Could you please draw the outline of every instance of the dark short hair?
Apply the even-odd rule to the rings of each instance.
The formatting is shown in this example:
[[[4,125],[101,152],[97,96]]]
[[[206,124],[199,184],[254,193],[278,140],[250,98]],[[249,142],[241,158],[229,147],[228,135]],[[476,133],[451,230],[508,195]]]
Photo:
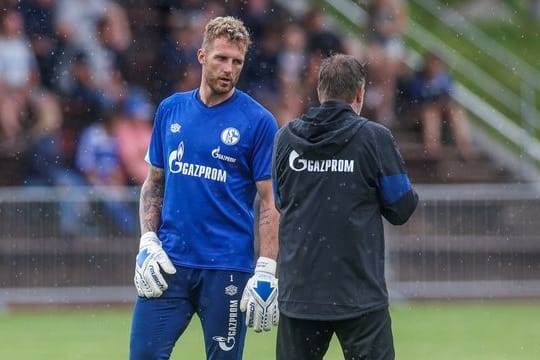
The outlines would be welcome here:
[[[318,79],[318,90],[321,98],[327,100],[340,100],[349,103],[353,102],[357,92],[365,83],[365,70],[363,64],[354,56],[342,54],[335,54],[326,58],[321,62]]]

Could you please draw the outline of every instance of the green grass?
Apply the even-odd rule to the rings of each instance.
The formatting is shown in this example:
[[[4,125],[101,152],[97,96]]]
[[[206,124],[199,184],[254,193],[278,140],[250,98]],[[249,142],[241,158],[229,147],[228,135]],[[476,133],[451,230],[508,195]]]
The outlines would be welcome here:
[[[455,360],[521,360],[540,359],[540,302],[501,303],[497,302],[479,303],[424,303],[396,304],[391,308],[397,358],[401,360]],[[2,342],[0,349],[0,359],[32,360],[37,359],[127,359],[131,315],[129,309],[113,310],[89,309],[76,311],[24,312],[0,314],[0,335]],[[177,344],[172,359],[204,359],[201,330],[198,322],[196,318]],[[259,360],[274,359],[275,330],[269,333],[260,334],[248,333],[244,359],[248,360],[255,359]],[[335,340],[325,359],[344,359]]]

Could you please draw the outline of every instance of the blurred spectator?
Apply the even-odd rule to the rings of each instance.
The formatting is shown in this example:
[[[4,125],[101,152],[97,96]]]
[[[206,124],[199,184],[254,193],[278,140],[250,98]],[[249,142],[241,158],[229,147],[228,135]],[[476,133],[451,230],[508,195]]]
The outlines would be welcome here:
[[[87,185],[96,186],[124,186],[128,185],[127,176],[123,169],[120,158],[119,149],[119,145],[113,131],[115,124],[122,116],[120,111],[115,108],[105,113],[101,121],[91,125],[82,132],[78,145],[76,155],[76,165],[86,181]],[[104,203],[104,209],[111,218],[119,230],[131,229],[131,231],[135,231],[137,226],[137,221],[135,215],[132,211],[125,203],[117,201],[109,195]]]
[[[70,158],[66,156],[62,133],[59,129],[48,132],[37,138],[29,145],[24,158],[24,162],[26,166],[23,183],[24,185],[37,186],[55,186],[61,188],[63,193],[62,199],[67,200],[59,202],[59,228],[63,236],[74,236],[84,234],[87,229],[87,224],[84,223],[90,212],[90,208],[88,203],[84,201],[79,201],[81,197],[81,193],[77,186],[83,186],[87,184],[81,174],[71,166]]]
[[[105,130],[115,139],[119,165],[126,177],[123,182],[127,184],[141,184],[146,175],[147,164],[144,160],[150,137],[152,125],[152,116],[154,108],[149,96],[144,90],[130,83],[125,79],[122,69],[114,65],[111,79],[105,88],[98,92],[87,89],[89,95],[99,102],[99,111],[95,112],[95,117],[86,124],[92,128],[96,118],[101,118],[100,114],[109,114],[112,110],[112,118],[105,116],[110,120],[96,127]],[[83,132],[83,135],[88,133],[88,129]],[[81,137],[80,141],[85,140]]]
[[[97,23],[98,34],[104,47],[118,54],[122,54],[124,52],[130,47],[132,39],[132,35],[128,17],[125,7],[117,3],[113,2],[109,2],[106,14]]]
[[[131,35],[128,22],[121,7],[111,2],[110,8],[106,15],[99,19],[96,24],[96,40],[86,52],[91,56],[89,58],[94,82],[100,87],[106,87],[108,83],[111,79],[114,66],[117,66],[126,64],[125,53],[130,44],[131,39]]]
[[[121,115],[117,110],[111,110],[104,115],[101,121],[95,123],[86,128],[82,131],[78,145],[76,156],[76,164],[88,183],[93,185],[112,186],[110,185],[121,186],[127,184],[127,178],[121,166],[118,150],[118,145],[113,133],[115,123]]]
[[[170,15],[168,20],[169,26],[169,31],[161,48],[161,68],[160,75],[162,84],[161,95],[166,96],[180,87],[192,89],[192,87],[182,85],[184,78],[191,75],[190,71],[200,68],[197,61],[197,51],[200,46],[200,41],[193,28],[191,21],[187,15],[179,11],[173,11]],[[192,76],[196,79],[196,87],[201,78],[196,74]],[[196,64],[196,67],[192,67],[191,64]]]
[[[295,119],[301,115],[305,109],[306,103],[304,98],[303,85],[299,82],[291,82],[279,92],[279,100],[274,107],[270,109],[276,118],[280,128],[288,122]]]
[[[303,85],[302,83],[307,61],[306,46],[307,44],[306,33],[298,23],[292,22],[285,26],[282,37],[283,39],[281,49],[278,54],[278,73],[280,84],[280,88],[278,92],[279,99],[272,110],[277,119],[280,126],[282,126],[287,122],[294,119],[302,114],[306,103],[302,89]]]
[[[14,145],[17,137],[21,135],[23,128],[22,120],[29,104],[31,92],[38,80],[37,63],[29,42],[24,33],[24,24],[22,16],[13,8],[0,9],[0,143],[5,142]]]
[[[255,44],[263,37],[263,33],[270,27],[278,21],[282,11],[272,0],[251,0],[249,1],[239,1],[238,12],[237,16],[241,18],[246,26],[249,30]]]
[[[88,55],[81,51],[74,56],[71,60],[71,67],[70,71],[71,85],[64,92],[63,102],[64,106],[65,118],[64,129],[74,142],[82,129],[90,125],[103,111],[105,107],[102,93],[93,80],[89,63]]]
[[[248,55],[241,80],[244,89],[257,100],[270,107],[277,101],[279,88],[278,63],[278,55],[281,48],[281,38],[278,23],[263,30],[262,37],[258,43],[253,45]]]
[[[55,13],[55,0],[23,0],[18,4],[18,8],[24,19],[25,28],[26,34],[30,41],[38,62],[41,80],[45,87],[52,89],[55,75],[54,69],[58,60],[59,42],[56,33],[54,21]]]
[[[270,0],[261,0],[245,1],[237,0],[236,14],[244,22],[252,37],[252,44],[246,56],[246,62],[238,85],[255,98],[269,108],[274,108],[280,97],[280,89],[278,63],[278,57],[282,43],[283,23],[286,18],[283,8],[274,1]]]
[[[57,0],[56,17],[56,26],[62,45],[60,60],[62,64],[57,73],[60,88],[68,92],[71,85],[70,72],[70,61],[75,54],[82,52],[87,55],[87,63],[90,65],[92,80],[96,85],[101,87],[108,81],[111,74],[110,64],[117,61],[117,56],[122,54],[131,43],[131,33],[127,16],[124,8],[115,2],[106,0]]]
[[[303,22],[304,28],[307,33],[309,47],[308,50],[310,53],[319,52],[322,57],[327,57],[332,54],[344,52],[344,45],[341,39],[329,27],[325,20],[324,13],[319,9],[314,7],[309,10],[304,17]]]
[[[178,80],[174,85],[173,90],[177,92],[182,92],[190,90],[199,86],[200,85],[201,67],[198,63],[188,63],[182,70]]]
[[[282,36],[283,40],[281,49],[278,55],[278,70],[281,82],[288,83],[299,83],[306,66],[306,43],[307,45],[306,33],[299,24],[294,22],[286,25],[283,31]]]
[[[118,107],[128,97],[130,89],[130,85],[125,78],[122,70],[118,64],[111,64],[111,75],[109,81],[101,86],[99,90],[101,98],[103,109],[107,110],[114,107]]]
[[[52,130],[60,126],[62,121],[57,98],[40,87],[40,79],[36,59],[29,42],[24,33],[24,21],[20,13],[13,8],[8,8],[0,10],[0,145],[11,148],[15,147],[23,149],[30,136],[40,136],[41,132]]]
[[[410,95],[416,105],[422,131],[422,136],[426,154],[429,158],[438,159],[442,156],[442,131],[444,123],[448,123],[460,156],[465,160],[470,159],[475,156],[475,151],[471,143],[468,123],[465,113],[451,97],[453,89],[452,80],[440,55],[435,52],[429,52],[425,55],[423,64],[410,81]]]
[[[319,105],[318,95],[316,90],[317,86],[316,86],[318,79],[319,68],[323,57],[319,51],[309,52],[307,56],[306,66],[303,77],[302,82],[302,86],[303,90],[302,92],[302,96],[305,102],[304,106],[304,110],[310,107]]]
[[[404,0],[371,0],[368,6],[368,25],[367,32],[368,36],[367,59],[367,82],[364,109],[370,118],[390,127],[395,123],[395,102],[396,84],[403,55],[404,47],[402,38],[405,32],[408,19],[408,13]]]
[[[319,67],[322,59],[336,53],[345,53],[344,43],[339,36],[332,30],[326,22],[325,14],[319,9],[314,7],[308,10],[299,24],[302,24],[305,32],[306,41],[305,58],[299,94],[301,94],[301,103],[293,106],[294,107],[301,105],[302,111],[294,116],[296,117],[300,115],[310,107],[319,105],[319,102],[316,87],[318,77]]]
[[[114,124],[113,131],[118,147],[118,152],[120,163],[126,174],[129,183],[133,185],[142,185],[147,175],[148,167],[145,157],[150,141],[152,130],[152,118],[154,111],[154,106],[150,103],[149,98],[142,90],[132,89],[127,98],[122,106],[122,115]]]
[[[56,129],[34,140],[28,147],[25,158],[25,162],[27,165],[25,176],[24,184],[29,185],[45,185],[49,186],[70,185],[82,185],[85,183],[78,171],[73,168],[65,155],[61,131]]]
[[[22,178],[25,184],[76,185],[85,181],[76,169],[76,156],[80,141],[87,141],[89,128],[96,124],[108,109],[122,106],[122,115],[116,117],[115,126],[111,134],[119,143],[118,151],[122,168],[131,170],[125,176],[124,183],[138,184],[147,164],[142,162],[152,119],[143,114],[145,108],[153,107],[151,99],[161,98],[173,92],[191,89],[200,84],[200,68],[195,55],[201,44],[202,27],[209,18],[232,13],[242,18],[249,28],[255,44],[248,52],[240,86],[274,111],[281,124],[296,117],[309,105],[317,101],[315,94],[304,92],[316,88],[305,84],[315,80],[321,56],[342,50],[341,40],[329,29],[320,10],[310,11],[304,20],[298,21],[274,0],[232,0],[227,2],[198,0],[173,1],[169,0],[128,2],[116,0],[0,0],[2,30],[0,34],[0,147],[5,150],[2,154],[3,166],[7,169],[6,156],[11,156],[17,173],[10,185]],[[143,85],[150,95],[138,87]]]
[[[193,16],[195,28],[198,29],[197,32],[201,38],[202,42],[202,32],[207,22],[216,17],[221,16],[227,16],[226,6],[226,2],[214,0],[206,0],[204,1],[200,1],[200,5],[199,9],[193,12],[194,16]]]
[[[85,50],[89,49],[96,41],[96,25],[99,19],[103,18],[106,14],[107,10],[110,6],[110,1],[106,0],[57,0],[56,17],[56,28],[62,40],[74,44],[77,48]]]

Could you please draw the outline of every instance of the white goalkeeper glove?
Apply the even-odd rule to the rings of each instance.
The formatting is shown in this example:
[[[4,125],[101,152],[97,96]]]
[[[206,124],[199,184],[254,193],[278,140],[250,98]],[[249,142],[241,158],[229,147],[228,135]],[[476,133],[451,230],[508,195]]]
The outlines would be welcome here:
[[[262,330],[269,331],[273,325],[277,325],[279,320],[278,299],[278,281],[275,277],[276,267],[276,262],[272,259],[264,257],[258,257],[254,275],[248,281],[244,289],[240,304],[240,310],[246,313],[246,325],[253,328],[255,332],[261,332]]]
[[[163,249],[160,241],[155,232],[147,232],[141,236],[140,241],[139,252],[136,258],[136,267],[134,279],[135,286],[139,296],[149,298],[159,297],[169,287],[161,273],[160,268],[167,274],[174,274],[176,269]]]

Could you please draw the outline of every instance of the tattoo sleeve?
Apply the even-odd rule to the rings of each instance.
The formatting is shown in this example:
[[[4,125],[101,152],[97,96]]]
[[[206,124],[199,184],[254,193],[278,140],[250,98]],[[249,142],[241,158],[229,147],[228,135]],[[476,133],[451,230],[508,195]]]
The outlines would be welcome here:
[[[273,198],[273,193],[270,180],[257,182],[260,197],[259,210],[259,224],[258,222],[260,244],[259,255],[275,259],[277,258],[279,245],[278,242],[278,232],[279,214],[276,209]]]
[[[153,166],[150,166],[148,174],[146,179],[142,186],[140,197],[139,212],[141,228],[141,234],[150,231],[157,231],[160,223],[164,192],[164,170]]]

